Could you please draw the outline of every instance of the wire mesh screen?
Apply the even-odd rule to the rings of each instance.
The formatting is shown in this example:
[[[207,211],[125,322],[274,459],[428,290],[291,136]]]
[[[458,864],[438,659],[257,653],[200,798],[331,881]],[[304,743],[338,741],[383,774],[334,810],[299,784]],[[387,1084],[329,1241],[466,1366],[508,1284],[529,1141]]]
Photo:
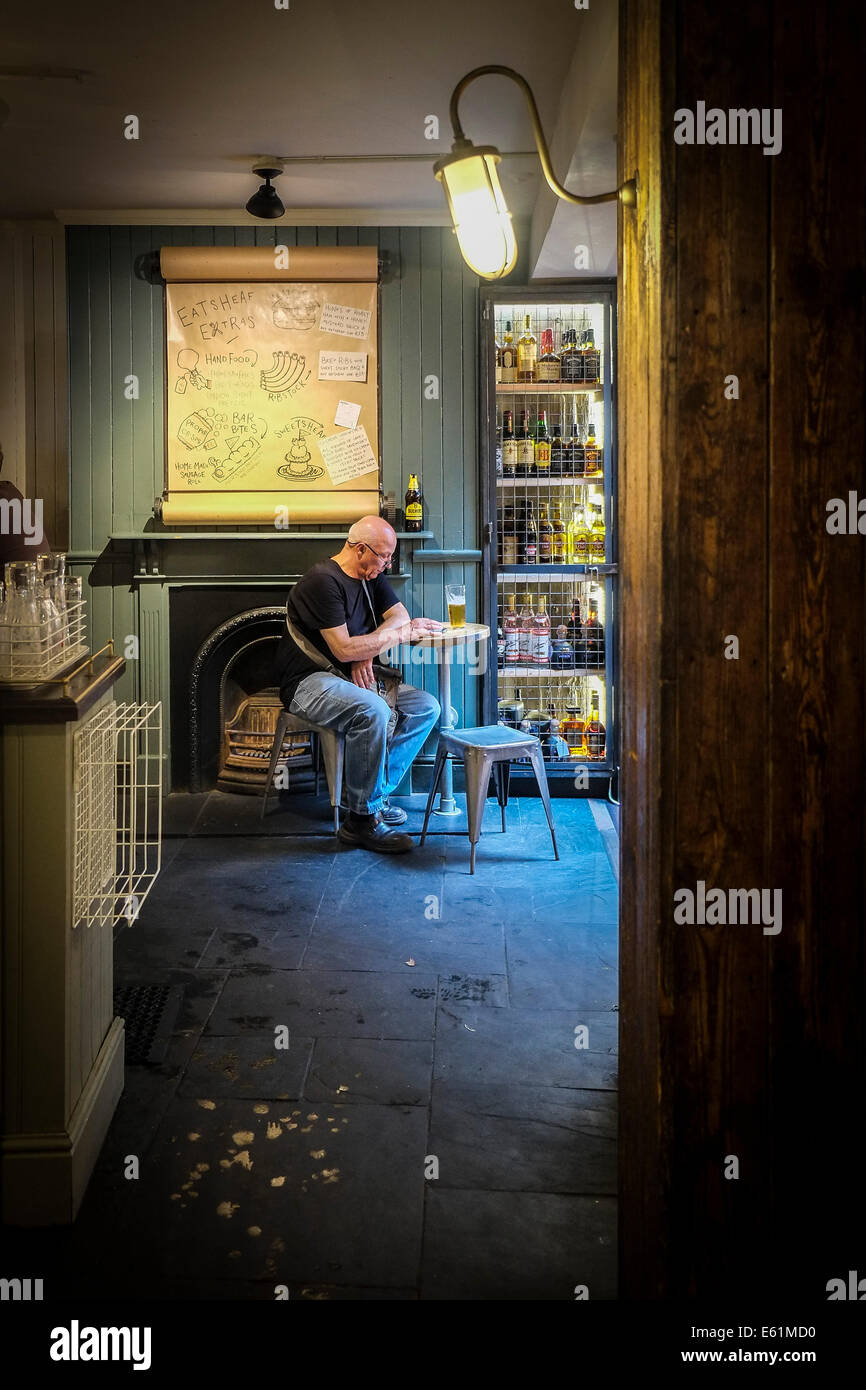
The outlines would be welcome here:
[[[117,832],[115,798],[115,706],[113,702],[103,707],[82,729],[76,731],[73,742],[73,781],[75,804],[75,835],[73,881],[73,926],[113,923],[113,911]]]
[[[611,564],[608,461],[605,420],[606,309],[604,303],[497,303],[494,308],[496,429],[498,718],[507,724],[529,728],[541,737],[546,758],[564,765],[605,760],[608,687],[605,567]]]
[[[528,723],[536,734],[559,736],[561,741],[549,756],[564,761],[603,761],[605,756],[606,688],[605,682],[606,642],[604,587],[593,578],[564,576],[553,570],[535,575],[499,576],[497,647],[499,690],[498,717],[504,723],[516,726]],[[587,739],[586,724],[601,725],[589,731],[598,736]]]
[[[159,872],[161,860],[162,754],[161,704],[111,703],[103,707],[74,737],[75,846],[73,878],[73,926],[111,925],[120,916],[132,923]]]

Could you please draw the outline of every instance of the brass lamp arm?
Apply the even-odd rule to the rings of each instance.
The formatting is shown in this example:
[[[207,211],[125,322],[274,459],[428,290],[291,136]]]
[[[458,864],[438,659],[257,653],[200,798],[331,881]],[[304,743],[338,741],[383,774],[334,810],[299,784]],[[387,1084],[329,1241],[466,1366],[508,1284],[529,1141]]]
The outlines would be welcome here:
[[[533,93],[527,81],[515,69],[500,65],[486,65],[470,71],[458,82],[451,96],[449,109],[455,144],[467,143],[458,112],[459,99],[466,87],[478,77],[489,74],[503,75],[512,79],[522,90],[528,106],[535,140],[546,182],[558,198],[576,204],[598,204],[619,198],[624,205],[634,206],[636,202],[636,185],[634,179],[628,180],[613,191],[590,196],[582,196],[568,191],[557,180],[551,164],[549,151]]]

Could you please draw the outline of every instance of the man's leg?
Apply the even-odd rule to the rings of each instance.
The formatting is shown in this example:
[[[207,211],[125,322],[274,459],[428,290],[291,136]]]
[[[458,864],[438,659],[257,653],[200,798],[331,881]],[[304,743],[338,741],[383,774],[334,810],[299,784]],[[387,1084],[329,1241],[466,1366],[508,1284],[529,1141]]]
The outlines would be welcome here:
[[[315,672],[301,680],[289,707],[289,712],[344,735],[345,747],[342,802],[347,809],[360,815],[378,812],[385,793],[385,768],[386,734],[390,713],[387,703],[378,694],[326,672]]]
[[[408,684],[400,683],[397,698],[397,722],[392,736],[388,744],[387,777],[384,790],[386,796],[397,787],[440,716],[440,705],[434,695]]]

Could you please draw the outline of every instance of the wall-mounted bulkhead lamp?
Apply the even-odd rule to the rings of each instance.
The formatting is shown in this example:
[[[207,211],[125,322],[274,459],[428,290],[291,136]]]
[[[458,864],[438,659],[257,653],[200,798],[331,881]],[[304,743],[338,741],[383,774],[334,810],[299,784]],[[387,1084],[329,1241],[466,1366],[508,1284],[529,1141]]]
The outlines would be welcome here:
[[[246,203],[245,208],[253,216],[264,219],[274,219],[284,216],[285,207],[272,185],[271,180],[283,173],[283,166],[275,163],[270,165],[254,165],[252,172],[265,181]]]
[[[591,196],[581,196],[567,191],[556,179],[533,93],[527,81],[516,71],[506,66],[489,65],[473,69],[459,81],[451,96],[450,112],[453,134],[452,153],[434,163],[434,175],[444,188],[451,217],[463,257],[470,268],[485,279],[498,279],[512,271],[517,257],[517,245],[511,218],[498,177],[499,150],[492,146],[476,146],[465,137],[458,114],[459,99],[468,84],[482,75],[495,74],[510,77],[521,88],[528,104],[533,132],[545,179],[556,196],[574,204],[593,204],[619,199],[624,205],[633,206],[636,202],[635,179],[629,180],[613,191]]]

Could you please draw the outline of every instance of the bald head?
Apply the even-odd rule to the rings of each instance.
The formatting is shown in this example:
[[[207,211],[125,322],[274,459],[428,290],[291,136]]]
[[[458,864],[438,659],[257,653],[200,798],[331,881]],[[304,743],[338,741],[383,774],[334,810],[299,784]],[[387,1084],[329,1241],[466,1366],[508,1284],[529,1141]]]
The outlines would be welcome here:
[[[352,525],[340,555],[333,557],[348,574],[357,579],[371,579],[382,573],[389,564],[397,543],[396,533],[391,525],[382,517],[370,515],[361,518]]]
[[[355,522],[349,530],[347,539],[349,544],[363,543],[369,545],[379,552],[392,552],[396,544],[396,534],[392,526],[383,518],[373,515],[368,515]]]

